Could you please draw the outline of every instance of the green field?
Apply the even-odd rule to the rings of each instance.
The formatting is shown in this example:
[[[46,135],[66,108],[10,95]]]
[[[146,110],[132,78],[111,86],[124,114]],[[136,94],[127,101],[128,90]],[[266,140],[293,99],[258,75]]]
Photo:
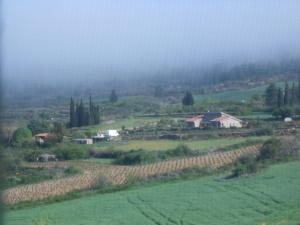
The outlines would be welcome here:
[[[155,124],[160,118],[150,118],[152,117],[146,118],[142,117],[144,118],[131,117],[131,118],[122,119],[109,121],[104,122],[97,126],[91,126],[85,129],[87,129],[93,131],[98,131],[110,129],[115,129],[120,130],[124,125],[126,129],[131,129],[135,127],[139,127],[151,124]]]
[[[34,219],[39,220],[49,218],[49,225],[97,225],[101,224],[108,225],[129,224],[127,225],[177,224],[230,225],[261,225],[278,224],[299,225],[300,217],[300,161],[272,166],[262,173],[251,177],[229,180],[217,179],[221,177],[213,176],[182,181],[171,182],[164,184],[155,184],[147,186],[142,186],[114,193],[97,194],[82,198],[48,205],[9,211],[6,215],[6,225],[32,225]]]
[[[251,137],[243,138],[245,137],[231,138],[221,138],[217,139],[188,141],[166,140],[135,140],[126,142],[98,144],[93,145],[94,148],[103,149],[113,149],[117,150],[128,151],[134,149],[143,149],[151,151],[160,150],[167,150],[176,148],[180,144],[184,144],[188,146],[194,150],[214,150],[218,148],[225,147],[232,145],[239,144],[243,143],[248,140],[250,141],[261,140],[267,140],[270,136],[262,136],[260,137]]]
[[[238,90],[227,91],[216,93],[204,95],[196,95],[195,98],[196,102],[201,103],[205,102],[206,101],[239,101],[237,102],[245,101],[249,100],[252,96],[257,94],[259,95],[263,95],[268,85],[264,85],[253,88]],[[284,88],[285,83],[283,82],[277,82],[276,85],[278,87]],[[291,88],[291,86],[293,82],[291,81],[289,84]]]

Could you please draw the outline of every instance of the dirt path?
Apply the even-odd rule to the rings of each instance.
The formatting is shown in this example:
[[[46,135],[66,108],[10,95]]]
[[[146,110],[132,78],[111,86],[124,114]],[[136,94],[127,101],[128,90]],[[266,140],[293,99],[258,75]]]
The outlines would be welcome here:
[[[135,166],[126,166],[104,165],[88,162],[60,162],[38,163],[29,163],[24,166],[33,168],[37,168],[41,167],[45,168],[60,167],[66,167],[73,166],[81,169],[84,173],[66,178],[42,182],[37,184],[31,184],[7,189],[3,194],[6,204],[15,204],[20,202],[41,200],[49,197],[63,195],[75,191],[90,189],[104,180],[106,180],[114,185],[120,185],[125,184],[130,177],[147,177],[181,170],[194,167],[205,167],[218,168],[232,163],[242,155],[251,153],[255,154],[259,151],[260,145],[256,145],[237,150],[211,153],[206,155],[181,159],[173,160],[150,164]]]

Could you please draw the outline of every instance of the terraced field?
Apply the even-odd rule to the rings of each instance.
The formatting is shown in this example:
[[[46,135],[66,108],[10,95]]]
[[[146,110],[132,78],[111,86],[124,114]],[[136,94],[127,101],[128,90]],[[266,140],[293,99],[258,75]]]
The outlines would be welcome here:
[[[208,167],[217,168],[232,163],[242,155],[251,153],[256,154],[259,150],[260,145],[256,145],[232,151],[212,153],[202,156],[166,161],[158,163],[149,164],[138,166],[122,166],[102,165],[94,163],[82,162],[65,162],[43,163],[37,163],[27,164],[27,166],[35,168],[40,167],[65,167],[74,166],[83,170],[83,174],[63,179],[42,182],[37,184],[26,185],[9,189],[4,192],[4,198],[7,204],[15,204],[20,202],[44,199],[53,196],[63,195],[73,191],[89,189],[98,184],[105,176],[105,179],[114,185],[120,185],[124,184],[132,177],[145,177],[177,171],[193,167]]]

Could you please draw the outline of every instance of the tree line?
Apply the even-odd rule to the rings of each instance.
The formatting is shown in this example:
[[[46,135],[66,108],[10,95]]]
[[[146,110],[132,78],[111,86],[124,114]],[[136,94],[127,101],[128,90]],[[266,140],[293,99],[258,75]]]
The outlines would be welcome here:
[[[80,102],[75,103],[74,99],[72,98],[71,97],[70,104],[70,116],[69,127],[78,127],[91,125],[95,125],[100,123],[100,108],[99,106],[94,104],[92,100],[92,98],[90,95],[89,101],[89,105],[87,108],[84,104],[82,99],[81,98]]]
[[[291,88],[287,81],[286,80],[284,89],[280,87],[275,87],[277,86],[273,83],[268,86],[265,93],[265,101],[266,105],[273,108],[292,107],[296,105],[300,105],[300,79],[297,86],[293,81]]]

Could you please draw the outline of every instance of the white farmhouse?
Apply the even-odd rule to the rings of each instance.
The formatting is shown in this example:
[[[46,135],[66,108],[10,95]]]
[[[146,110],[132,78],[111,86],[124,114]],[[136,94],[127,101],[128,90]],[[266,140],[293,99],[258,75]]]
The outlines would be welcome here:
[[[221,112],[210,112],[206,113],[202,114],[204,115],[199,115],[192,118],[187,119],[186,122],[187,123],[189,127],[197,128],[204,127],[208,127],[227,128],[240,128],[244,125],[243,124],[242,120],[228,114]]]

